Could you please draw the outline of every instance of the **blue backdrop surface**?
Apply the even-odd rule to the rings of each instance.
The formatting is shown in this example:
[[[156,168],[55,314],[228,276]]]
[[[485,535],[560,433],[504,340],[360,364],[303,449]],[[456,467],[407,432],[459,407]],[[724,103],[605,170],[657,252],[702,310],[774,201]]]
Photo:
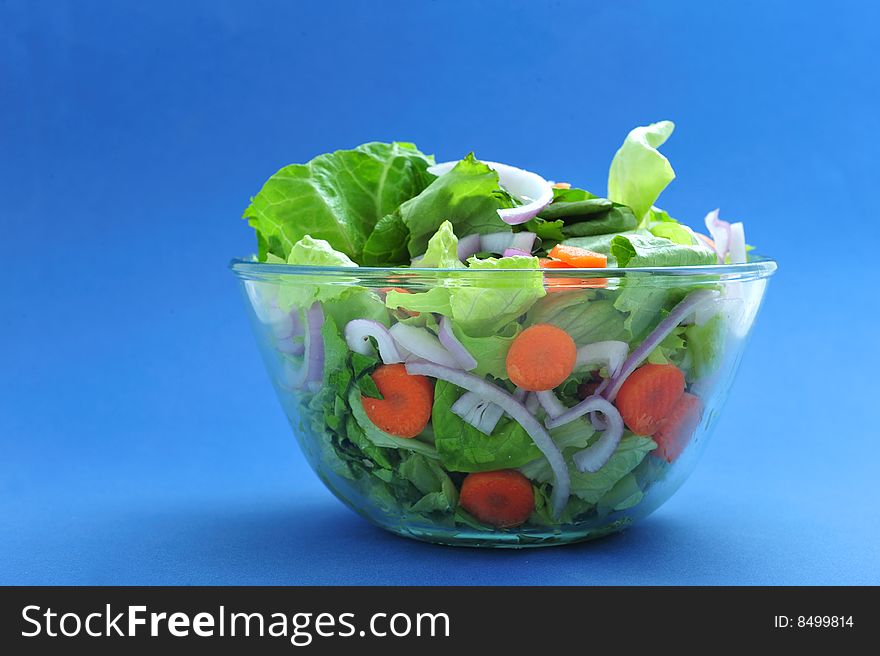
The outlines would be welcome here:
[[[880,583],[880,514],[877,510],[878,387],[876,234],[878,66],[875,35],[880,13],[871,3],[507,2],[38,2],[0,1],[0,212],[3,265],[0,325],[0,584],[783,584]],[[734,390],[701,465],[679,493],[653,516],[618,537],[566,548],[509,552],[441,548],[400,539],[367,525],[326,493],[298,452],[262,367],[227,261],[253,251],[253,238],[239,214],[265,178],[282,165],[369,140],[411,140],[444,160],[475,152],[602,191],[612,154],[629,129],[667,117],[679,127],[664,149],[679,174],[661,204],[695,225],[713,207],[746,223],[748,240],[780,262]]]

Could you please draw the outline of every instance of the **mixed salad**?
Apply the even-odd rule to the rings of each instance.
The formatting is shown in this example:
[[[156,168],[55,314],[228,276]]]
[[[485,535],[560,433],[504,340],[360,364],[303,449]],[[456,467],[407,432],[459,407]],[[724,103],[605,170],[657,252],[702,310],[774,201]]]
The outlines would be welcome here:
[[[246,283],[255,311],[271,328],[280,368],[280,385],[294,400],[308,448],[324,470],[349,481],[376,506],[395,516],[487,531],[526,526],[550,527],[607,517],[635,506],[688,446],[704,412],[701,382],[710,381],[722,355],[727,319],[721,287],[659,284],[641,268],[747,262],[743,224],[724,222],[714,210],[705,217],[706,235],[691,229],[654,204],[675,173],[659,149],[675,127],[666,121],[632,130],[612,160],[605,197],[510,166],[474,157],[438,164],[410,143],[369,143],[283,168],[268,180],[243,214],[257,234],[257,261],[303,267],[390,267],[382,288],[353,276],[353,284],[337,284],[301,269],[270,284]],[[636,269],[616,278],[615,270]]]

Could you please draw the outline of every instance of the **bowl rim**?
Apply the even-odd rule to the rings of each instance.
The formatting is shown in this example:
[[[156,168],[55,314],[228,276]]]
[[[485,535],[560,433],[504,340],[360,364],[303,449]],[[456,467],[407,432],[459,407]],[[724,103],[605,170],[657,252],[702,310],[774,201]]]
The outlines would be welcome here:
[[[538,271],[547,276],[555,278],[602,278],[641,277],[699,277],[703,279],[708,276],[726,281],[742,281],[769,278],[779,267],[774,259],[752,254],[748,263],[662,267],[539,269],[488,269],[397,267],[359,267],[296,265],[277,263],[264,263],[249,259],[238,258],[230,261],[229,267],[239,278],[256,280],[283,275],[288,276],[335,277],[375,279],[397,276],[424,278],[440,277],[477,278],[507,274],[521,275]]]

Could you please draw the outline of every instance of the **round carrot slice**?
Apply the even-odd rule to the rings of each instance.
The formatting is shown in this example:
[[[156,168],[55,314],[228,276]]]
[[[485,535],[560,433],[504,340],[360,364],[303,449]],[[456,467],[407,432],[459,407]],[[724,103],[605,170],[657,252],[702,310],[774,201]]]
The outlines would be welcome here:
[[[662,422],[652,437],[658,446],[655,454],[671,463],[679,457],[690,441],[702,417],[703,405],[699,397],[689,393],[685,392]]]
[[[380,365],[370,376],[384,399],[377,399],[361,395],[361,399],[363,407],[369,419],[382,431],[403,438],[411,438],[421,433],[430,419],[433,405],[433,385],[428,377],[408,374],[403,364]]]
[[[646,364],[634,371],[625,381],[618,392],[615,403],[627,427],[634,433],[641,435],[653,435],[683,394],[685,383],[684,375],[676,366],[669,364],[662,365],[654,364]]]
[[[524,523],[534,510],[534,496],[531,482],[518,471],[509,469],[486,472],[471,473],[463,481],[460,492],[460,503],[465,510],[482,522],[501,528],[518,526]]]
[[[577,355],[577,348],[571,336],[563,330],[550,324],[536,324],[521,332],[514,340],[509,348],[506,360],[506,370],[511,381],[522,389],[530,391],[541,391],[553,389],[562,383],[570,374],[574,367]]]

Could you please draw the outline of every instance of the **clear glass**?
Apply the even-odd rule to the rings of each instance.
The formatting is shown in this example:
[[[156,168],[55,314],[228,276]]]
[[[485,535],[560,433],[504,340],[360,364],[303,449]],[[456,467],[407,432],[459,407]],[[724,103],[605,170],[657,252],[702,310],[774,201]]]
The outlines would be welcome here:
[[[731,385],[769,280],[777,265],[771,260],[753,257],[749,264],[645,269],[462,270],[314,267],[262,264],[240,259],[230,266],[238,278],[267,371],[302,450],[314,471],[337,497],[368,520],[396,534],[436,543],[492,547],[521,547],[555,545],[597,538],[629,526],[665,503],[691,473],[705,447]],[[670,458],[653,449],[614,466],[623,468],[612,476],[600,469],[596,474],[579,474],[570,456],[600,435],[585,416],[578,420],[586,438],[582,445],[562,449],[569,469],[580,483],[558,518],[546,502],[519,525],[500,529],[465,511],[458,494],[467,475],[481,466],[449,465],[449,422],[435,417],[411,444],[419,443],[419,455],[441,470],[446,497],[428,497],[430,486],[409,474],[401,476],[401,463],[412,458],[413,451],[376,441],[355,427],[348,399],[358,383],[350,351],[339,361],[339,344],[344,343],[343,324],[354,318],[378,319],[387,326],[403,321],[434,332],[439,314],[422,313],[416,320],[403,310],[386,308],[384,301],[389,289],[415,294],[443,288],[459,295],[463,289],[515,297],[525,289],[535,290],[536,275],[541,295],[521,315],[502,321],[504,334],[516,334],[525,325],[546,320],[570,331],[578,348],[591,339],[591,313],[600,308],[617,322],[632,318],[628,333],[615,323],[615,336],[626,342],[630,356],[680,300],[699,290],[713,290],[713,301],[687,316],[643,364],[672,364],[684,373],[687,393],[699,398],[702,412],[680,455]],[[336,328],[335,344],[308,344],[309,307],[321,317],[323,331]],[[553,478],[532,479],[536,506],[552,492]],[[590,392],[578,389],[579,398],[571,398],[574,382],[556,390],[570,408]],[[542,469],[542,455],[527,464],[513,463],[527,473]],[[487,380],[512,392],[513,384],[487,376]],[[530,407],[540,421],[548,420],[542,408]],[[639,441],[627,423],[628,445]],[[601,368],[593,374],[596,382],[610,373]],[[452,499],[446,508],[431,499]],[[345,368],[352,376],[332,376]]]

